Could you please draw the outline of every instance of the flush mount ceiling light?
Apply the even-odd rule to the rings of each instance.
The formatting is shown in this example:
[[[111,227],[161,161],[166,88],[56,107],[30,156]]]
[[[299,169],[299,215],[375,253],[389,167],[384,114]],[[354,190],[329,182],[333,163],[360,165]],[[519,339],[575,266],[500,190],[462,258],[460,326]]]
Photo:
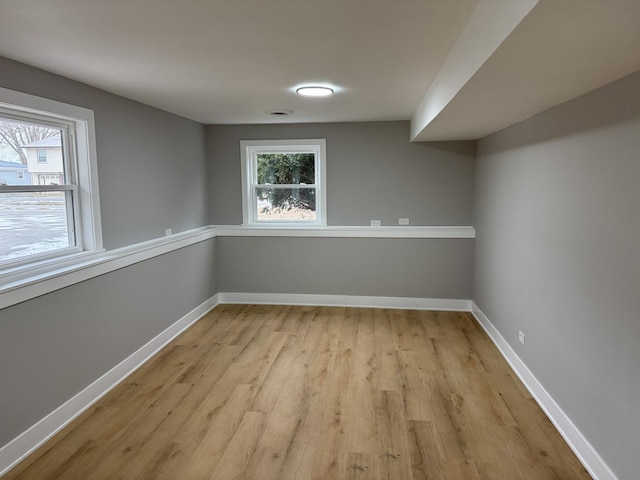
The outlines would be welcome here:
[[[296,93],[304,96],[317,97],[322,97],[331,95],[335,92],[332,88],[320,86],[307,86],[301,87],[296,89]]]

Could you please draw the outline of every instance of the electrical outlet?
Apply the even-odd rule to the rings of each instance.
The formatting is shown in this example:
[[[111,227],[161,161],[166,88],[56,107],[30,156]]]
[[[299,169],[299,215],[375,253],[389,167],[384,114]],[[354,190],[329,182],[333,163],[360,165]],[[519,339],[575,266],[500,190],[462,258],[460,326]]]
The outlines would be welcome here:
[[[168,236],[172,235],[172,230],[173,229],[169,228],[165,230],[165,235]]]
[[[370,225],[373,227],[377,227],[381,226],[381,221],[379,220],[371,220]]]
[[[399,225],[409,225],[409,218],[399,218]]]
[[[519,331],[519,339],[520,343],[525,344],[525,334],[521,331]]]

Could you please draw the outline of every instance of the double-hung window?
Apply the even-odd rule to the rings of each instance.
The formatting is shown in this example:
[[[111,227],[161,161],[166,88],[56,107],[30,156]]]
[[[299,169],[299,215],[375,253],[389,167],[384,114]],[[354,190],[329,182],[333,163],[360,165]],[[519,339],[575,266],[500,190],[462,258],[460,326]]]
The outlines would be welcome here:
[[[313,139],[309,140],[281,140],[241,141],[243,192],[243,223],[247,225],[326,225],[325,153],[326,143],[324,139]]]
[[[26,166],[25,176],[28,180],[0,186],[0,277],[34,267],[40,268],[82,252],[94,252],[102,249],[96,161],[95,157],[93,112],[82,108],[0,88],[0,152],[10,161]]]

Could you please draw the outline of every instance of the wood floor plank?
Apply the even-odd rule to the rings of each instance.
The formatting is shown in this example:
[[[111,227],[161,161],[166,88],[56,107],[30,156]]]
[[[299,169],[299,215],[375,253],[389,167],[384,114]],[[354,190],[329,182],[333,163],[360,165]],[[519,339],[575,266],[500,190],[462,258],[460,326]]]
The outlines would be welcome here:
[[[264,428],[266,412],[252,412],[250,411],[245,413],[243,418],[224,453],[220,460],[216,469],[211,477],[213,479],[238,480],[246,478],[245,471],[249,462],[252,457],[255,450],[257,441],[261,436]]]
[[[468,313],[332,307],[243,305],[220,305],[172,342],[156,356],[6,475],[7,480],[277,479],[282,480],[372,479],[417,480],[587,480],[588,474],[477,323]]]
[[[305,381],[307,366],[302,364],[292,364],[288,370],[288,375],[281,387],[281,391],[271,411],[267,411],[268,419],[264,432],[255,449],[255,453],[247,467],[247,478],[260,478],[266,480],[281,478],[280,471],[284,463],[291,461],[290,455],[292,446],[296,441],[308,410],[310,393],[306,387]]]
[[[186,384],[175,384],[145,410],[135,421],[131,422],[120,438],[126,440],[113,447],[97,462],[92,465],[91,472],[85,475],[86,480],[115,479],[124,476],[124,472],[132,477],[137,475],[136,469],[143,466],[151,455],[162,446],[153,441],[164,438],[161,431],[167,428],[165,423],[183,416],[174,414],[174,409],[190,390],[191,386]],[[148,447],[152,448],[149,455]]]
[[[404,415],[402,394],[397,391],[383,391],[379,393],[376,414],[376,423],[378,427],[377,444],[378,469],[376,478],[397,478],[407,479],[416,478],[413,474],[410,451],[410,440],[407,429],[408,423]]]
[[[211,478],[219,462],[241,421],[247,411],[252,394],[250,385],[242,384],[235,388],[225,403],[216,413],[210,422],[204,435],[194,444],[188,436],[179,436],[184,455],[179,462],[175,462],[170,469],[163,470],[157,478],[166,480],[181,478],[198,480]]]

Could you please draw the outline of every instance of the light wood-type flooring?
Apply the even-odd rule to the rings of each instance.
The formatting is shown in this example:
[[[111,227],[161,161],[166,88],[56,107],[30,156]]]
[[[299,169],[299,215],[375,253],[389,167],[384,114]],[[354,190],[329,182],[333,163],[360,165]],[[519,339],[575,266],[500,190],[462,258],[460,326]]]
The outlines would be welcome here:
[[[590,479],[588,474],[469,313],[320,307],[219,305],[37,451],[7,474],[6,479],[62,480],[129,479],[304,480],[321,479],[548,480]]]

